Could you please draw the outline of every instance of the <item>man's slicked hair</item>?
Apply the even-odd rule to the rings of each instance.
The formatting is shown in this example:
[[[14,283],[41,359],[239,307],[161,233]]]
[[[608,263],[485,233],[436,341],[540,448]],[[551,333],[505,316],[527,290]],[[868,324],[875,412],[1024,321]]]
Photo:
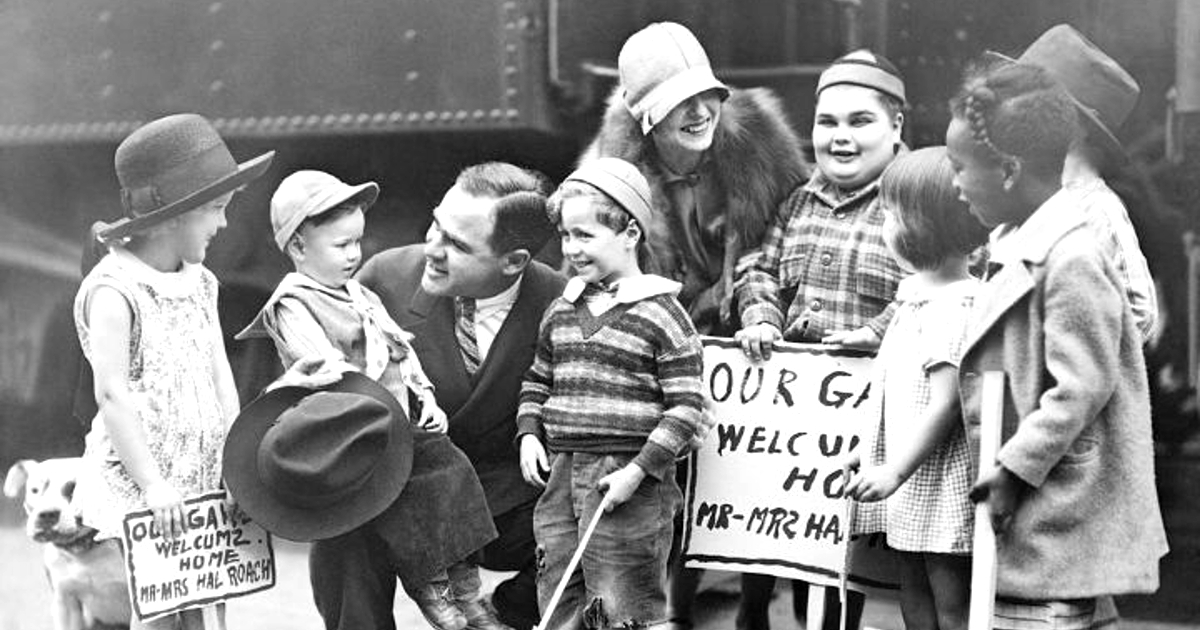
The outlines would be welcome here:
[[[536,255],[555,233],[555,229],[548,216],[547,199],[553,187],[551,181],[544,175],[536,171],[501,162],[487,162],[468,167],[457,175],[455,185],[464,192],[475,197],[497,198],[497,202],[493,210],[495,225],[489,244],[495,254],[503,254],[520,249],[527,250],[531,256]]]

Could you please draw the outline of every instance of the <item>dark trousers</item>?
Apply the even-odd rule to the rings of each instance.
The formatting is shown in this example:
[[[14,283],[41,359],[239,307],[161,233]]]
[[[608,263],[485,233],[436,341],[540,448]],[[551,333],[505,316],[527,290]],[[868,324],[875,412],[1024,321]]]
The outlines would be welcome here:
[[[540,619],[537,600],[535,552],[536,548],[532,524],[533,511],[537,501],[536,499],[493,518],[499,536],[481,550],[478,560],[479,565],[492,571],[518,571],[515,575],[496,586],[492,599],[500,620],[517,630],[526,630],[537,625]]]
[[[384,541],[369,528],[364,527],[338,537],[313,543],[309,555],[310,580],[315,604],[328,630],[355,630],[359,629],[396,630],[393,609],[397,580],[400,571]],[[474,560],[487,569],[501,571],[519,571],[516,575],[497,586],[493,600],[502,621],[519,630],[532,627],[538,623],[532,519],[533,501],[494,518],[499,536],[478,552]]]
[[[768,609],[775,583],[775,576],[748,573],[742,574],[741,587],[741,598],[735,624],[738,630],[769,630],[770,624]],[[825,588],[825,616],[822,630],[839,630],[840,624],[841,607],[836,588]],[[847,591],[847,629],[854,630],[859,629],[865,602],[865,595],[854,591]],[[808,598],[808,583],[800,580],[792,580],[793,600],[793,614],[798,620],[806,619]]]

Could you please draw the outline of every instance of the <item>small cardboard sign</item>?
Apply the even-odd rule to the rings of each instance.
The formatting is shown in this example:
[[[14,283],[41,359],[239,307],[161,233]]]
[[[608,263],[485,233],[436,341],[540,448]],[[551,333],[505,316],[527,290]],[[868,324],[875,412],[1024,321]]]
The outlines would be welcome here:
[[[124,522],[124,544],[129,590],[135,613],[139,620],[146,621],[183,610],[200,607],[272,588],[276,579],[276,568],[271,538],[266,531],[243,514],[231,515],[225,501],[225,493],[217,491],[184,500],[184,514],[189,528],[183,536],[169,541],[164,539],[154,522],[151,510],[145,509],[127,513]]]
[[[896,588],[893,554],[884,547],[881,535],[851,536],[842,465],[851,451],[866,451],[874,425],[868,413],[871,390],[872,354],[814,344],[777,344],[770,360],[752,363],[733,340],[704,338],[704,388],[718,423],[702,447],[692,454],[686,505],[683,556],[686,566],[776,575],[834,587],[847,578],[851,587]]]

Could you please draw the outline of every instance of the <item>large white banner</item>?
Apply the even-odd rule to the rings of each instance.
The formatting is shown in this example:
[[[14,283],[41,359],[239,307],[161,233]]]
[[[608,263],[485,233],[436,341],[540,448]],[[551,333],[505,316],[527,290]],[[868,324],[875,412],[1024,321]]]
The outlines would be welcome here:
[[[276,570],[270,534],[243,514],[233,515],[227,510],[224,492],[214,492],[185,500],[184,511],[189,530],[182,536],[169,541],[159,532],[149,509],[129,513],[124,520],[124,539],[129,590],[136,616],[143,621],[186,609],[199,607],[271,588],[275,584]]]
[[[882,535],[848,537],[850,502],[843,497],[843,462],[852,450],[865,451],[875,424],[866,412],[870,409],[872,354],[816,344],[778,344],[769,361],[752,363],[733,340],[705,338],[705,387],[718,423],[703,446],[692,455],[687,495],[683,553],[687,566],[767,574],[836,586],[849,566],[849,585],[891,588],[896,584],[892,556],[882,545]]]

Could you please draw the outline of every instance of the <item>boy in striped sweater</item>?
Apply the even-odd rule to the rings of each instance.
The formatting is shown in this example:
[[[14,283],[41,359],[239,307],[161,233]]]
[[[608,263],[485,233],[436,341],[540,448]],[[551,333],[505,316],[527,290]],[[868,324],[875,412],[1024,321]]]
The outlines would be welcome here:
[[[647,261],[645,235],[651,212],[649,185],[635,166],[618,158],[600,158],[570,174],[550,200],[551,214],[561,233],[563,254],[577,273],[544,316],[534,362],[524,378],[517,421],[522,473],[529,483],[545,488],[533,514],[539,561],[538,592],[543,613],[596,509],[604,511],[579,566],[549,621],[547,628],[643,627],[666,621],[664,583],[674,515],[683,500],[674,476],[674,460],[700,442],[711,423],[702,395],[702,348],[688,314],[675,297],[680,283],[641,272]]]

